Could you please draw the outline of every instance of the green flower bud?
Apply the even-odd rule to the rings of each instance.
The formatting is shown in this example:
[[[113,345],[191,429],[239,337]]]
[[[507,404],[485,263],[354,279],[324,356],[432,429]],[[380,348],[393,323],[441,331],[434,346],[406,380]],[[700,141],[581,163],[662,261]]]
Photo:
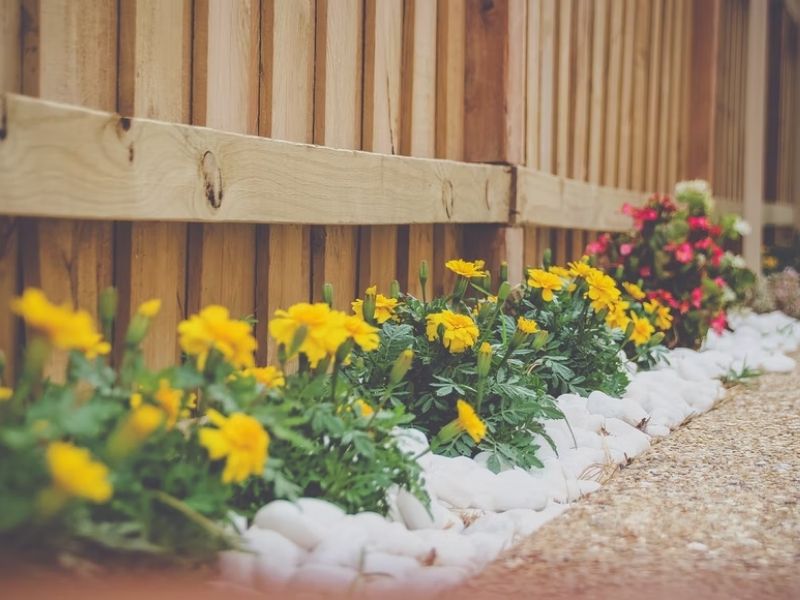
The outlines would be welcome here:
[[[374,318],[376,307],[376,289],[374,285],[366,290],[362,308],[364,321],[374,325]]]
[[[497,296],[498,304],[502,304],[507,299],[509,295],[511,290],[511,286],[509,282],[504,280],[501,284],[499,288]]]
[[[508,265],[507,261],[502,261],[500,266],[500,270],[499,277],[501,283],[508,281]]]
[[[327,282],[323,286],[323,290],[322,294],[323,300],[331,308],[333,304],[333,287],[331,283]]]
[[[549,247],[544,251],[542,260],[543,262],[543,269],[549,269],[552,264],[552,251]]]
[[[481,282],[481,286],[486,290],[491,290],[492,283],[492,279],[491,272],[487,270],[486,269],[486,274],[482,280]]]
[[[303,325],[298,328],[293,337],[290,347],[286,351],[287,358],[294,356],[299,350],[299,349],[305,340],[308,332],[307,326]]]
[[[149,329],[151,319],[137,312],[131,319],[128,329],[126,333],[125,342],[126,346],[131,347],[137,347],[142,341],[146,335]]]
[[[399,298],[400,294],[400,287],[399,283],[396,279],[391,282],[390,287],[390,297],[394,299]]]
[[[549,338],[549,332],[543,330],[538,332],[534,338],[532,346],[535,350],[541,349],[547,342]]]
[[[424,289],[428,280],[429,276],[429,266],[427,260],[422,259],[420,263],[418,273],[419,281],[422,289]]]
[[[655,346],[661,344],[665,337],[665,334],[662,332],[658,332],[651,336],[651,345]]]
[[[414,356],[413,350],[409,347],[401,352],[399,356],[395,360],[390,373],[389,379],[389,383],[393,385],[399,383],[405,376],[409,370],[412,364]]]
[[[477,355],[477,373],[479,378],[485,378],[488,374],[491,367],[492,355],[492,347],[488,342],[484,341],[479,348]]]
[[[117,290],[113,287],[107,287],[100,293],[98,301],[98,313],[101,323],[104,324],[113,322],[116,316],[118,308],[118,295]]]

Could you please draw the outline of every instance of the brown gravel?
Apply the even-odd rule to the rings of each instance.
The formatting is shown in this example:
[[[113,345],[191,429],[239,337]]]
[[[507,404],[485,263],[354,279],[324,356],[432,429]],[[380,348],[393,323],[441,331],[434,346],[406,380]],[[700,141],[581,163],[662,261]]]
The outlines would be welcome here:
[[[551,522],[448,597],[512,598],[523,597],[562,598],[715,598],[800,598],[800,370],[790,375],[768,375],[747,386],[737,386],[715,410],[699,417],[663,440],[612,479],[600,491],[579,502],[563,516]]]

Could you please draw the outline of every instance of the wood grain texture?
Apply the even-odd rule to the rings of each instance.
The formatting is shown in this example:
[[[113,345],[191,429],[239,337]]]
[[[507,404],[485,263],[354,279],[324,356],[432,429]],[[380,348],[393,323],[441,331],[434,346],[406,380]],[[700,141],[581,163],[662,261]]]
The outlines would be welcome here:
[[[364,80],[364,92],[362,134],[362,149],[392,155],[399,154],[401,142],[401,74],[404,9],[403,0],[372,1],[365,3]],[[375,283],[385,294],[397,274],[397,228],[393,226],[365,226],[359,232],[358,282],[357,287],[359,291]]]
[[[622,102],[624,81],[623,68],[625,37],[626,0],[612,0],[609,7],[610,11],[608,30],[608,59],[606,83],[607,87],[607,93],[605,109],[605,128],[603,140],[602,184],[613,186],[618,185],[618,172],[620,163],[622,138],[621,131],[621,124],[625,116],[622,111]]]
[[[620,107],[619,142],[618,152],[619,158],[616,181],[607,181],[607,185],[616,185],[622,188],[632,188],[631,176],[633,143],[634,77],[635,47],[634,42],[636,35],[636,17],[637,4],[636,0],[624,0],[624,30],[623,34],[621,98]]]
[[[316,19],[315,100],[315,142],[336,148],[359,149],[361,142],[361,132],[363,20],[363,3],[357,0],[318,0]],[[312,251],[312,296],[321,300],[323,283],[331,283],[334,288],[335,306],[345,310],[356,293],[357,281],[357,265],[354,259],[358,254],[358,228],[339,226],[321,228],[313,232]]]
[[[743,240],[743,255],[748,267],[760,274],[761,265],[761,247],[762,243],[764,171],[763,158],[764,154],[766,69],[768,22],[768,7],[766,3],[755,2],[750,5],[747,33],[747,63],[745,113],[745,155],[743,213],[744,219],[750,223],[753,231]]]
[[[630,225],[630,219],[621,213],[621,207],[625,202],[635,205],[641,205],[643,201],[642,193],[596,185],[525,168],[519,168],[517,172],[516,201],[517,212],[516,222],[522,224],[532,224],[556,227],[581,229],[597,231],[620,231],[628,229]]]
[[[262,0],[261,38],[262,64],[259,127],[259,134],[277,139],[308,143],[313,141],[315,34],[315,0]],[[275,310],[311,299],[311,228],[303,225],[271,225],[259,230],[257,256],[256,334],[260,342],[258,356],[260,363],[275,359],[277,350],[275,342],[268,336],[267,325]]]
[[[591,83],[588,164],[588,181],[598,184],[603,183],[604,135],[614,136],[605,130],[606,112],[611,113],[615,112],[616,105],[606,104],[610,84],[607,78],[608,74],[608,50],[609,6],[607,0],[596,0],[594,8],[592,43]]]
[[[20,335],[20,323],[9,309],[9,302],[18,295],[20,279],[17,230],[19,225],[16,219],[1,217],[0,222],[0,351],[4,356],[6,364],[4,376],[0,385],[13,385],[18,364]],[[0,92],[21,92],[22,76],[22,0],[6,0],[0,4]]]
[[[23,24],[24,47],[22,88],[24,93],[48,99],[79,104],[93,108],[115,110],[117,103],[117,2],[112,0],[26,0],[23,4],[24,15]],[[112,223],[84,222],[46,219],[26,224],[25,231],[23,281],[26,286],[34,285],[43,289],[50,299],[57,302],[69,301],[95,314],[99,292],[112,283],[113,247]],[[61,379],[67,357],[61,353],[53,357],[45,371],[46,375]]]
[[[258,134],[259,94],[260,1],[256,0],[241,0],[235,3],[224,0],[198,0],[195,4],[194,19],[192,121],[196,124],[244,134]],[[255,316],[256,254],[256,227],[248,224],[196,224],[190,226],[188,254],[187,309],[190,314],[209,304],[220,304],[227,307],[235,317]]]
[[[636,22],[634,37],[633,92],[633,110],[631,150],[631,169],[630,188],[644,192],[646,188],[646,166],[647,136],[651,130],[648,119],[649,78],[651,45],[650,32],[651,10],[652,4],[650,0],[636,0]]]
[[[402,131],[400,143],[401,153],[421,157],[434,157],[436,150],[436,124],[437,62],[429,58],[437,52],[437,24],[438,2],[434,0],[405,0],[403,47],[401,126]],[[434,225],[418,224],[401,227],[398,232],[398,259],[397,272],[401,288],[418,297],[422,291],[418,277],[418,269],[422,260],[427,260],[430,269],[433,265],[434,241]]]
[[[590,132],[589,127],[590,98],[592,82],[592,29],[594,0],[575,0],[576,22],[574,39],[581,42],[576,44],[573,49],[574,57],[574,114],[570,124],[571,130],[572,159],[569,171],[569,176],[579,180],[586,180],[588,176],[588,159]]]
[[[123,0],[120,4],[119,26],[120,44],[119,76],[118,80],[119,110],[121,114],[186,123],[190,120],[191,78],[191,3],[187,1],[165,3],[151,0]],[[186,299],[186,258],[187,226],[182,223],[136,222],[120,222],[115,225],[115,285],[119,293],[118,331],[126,331],[131,317],[140,303],[153,298],[162,299],[162,309],[142,348],[146,364],[157,369],[173,364],[179,355],[176,326],[185,317]],[[115,355],[120,358],[123,346],[121,334],[115,343]]]
[[[9,94],[5,99],[8,135],[0,144],[0,183],[4,191],[3,209],[6,214],[111,219],[307,224],[394,224],[450,222],[501,223],[508,221],[511,173],[509,167],[375,154],[318,147],[139,118],[124,119],[115,114],[68,106]]]
[[[650,46],[648,74],[649,86],[647,110],[648,133],[646,139],[646,156],[644,185],[647,190],[655,190],[658,186],[657,170],[660,151],[658,129],[659,116],[662,105],[661,89],[663,42],[663,0],[650,0],[651,8],[651,15],[650,33],[648,42]]]
[[[569,176],[571,163],[571,127],[573,111],[572,67],[573,41],[573,0],[562,0],[557,4],[558,12],[558,54],[557,58],[558,70],[557,87],[558,91],[557,114],[556,174],[565,177]]]
[[[556,147],[558,96],[558,71],[557,67],[558,51],[557,39],[558,37],[556,0],[542,0],[541,13],[541,38],[540,42],[541,62],[540,76],[541,80],[540,89],[541,96],[539,122],[539,146],[538,165],[528,164],[533,168],[539,168],[547,172],[554,173],[556,169]]]
[[[526,83],[526,100],[525,165],[532,168],[539,168],[541,103],[543,92],[543,80],[541,76],[542,60],[542,48],[541,44],[542,32],[542,0],[532,0],[528,6],[527,41],[526,40],[527,60]],[[545,84],[549,89],[549,81]]]

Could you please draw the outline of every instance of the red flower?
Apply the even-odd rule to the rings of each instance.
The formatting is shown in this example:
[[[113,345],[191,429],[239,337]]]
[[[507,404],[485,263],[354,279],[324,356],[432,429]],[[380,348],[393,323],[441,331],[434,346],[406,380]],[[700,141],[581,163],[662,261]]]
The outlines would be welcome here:
[[[721,235],[722,231],[722,228],[718,225],[713,225],[709,227],[709,235],[710,235],[715,238]]]
[[[691,230],[709,230],[710,225],[706,216],[701,216],[697,217],[691,216],[687,218],[689,226]]]
[[[603,254],[607,251],[608,244],[610,240],[609,234],[604,233],[599,236],[595,241],[589,243],[586,247],[586,253],[590,255]]]
[[[639,273],[641,277],[646,278],[651,276],[651,267],[648,265],[646,265],[641,267]]]
[[[719,267],[721,262],[722,256],[724,255],[724,251],[719,246],[713,245],[711,249],[711,262],[714,267]]]
[[[684,242],[675,247],[674,252],[675,259],[679,262],[683,264],[687,264],[693,260],[694,254],[692,247],[688,242]]]
[[[686,314],[689,310],[690,306],[688,301],[684,300],[679,305],[679,310],[681,314]]]
[[[625,202],[622,207],[622,213],[633,218],[635,230],[641,230],[645,222],[657,220],[658,216],[658,213],[655,208],[649,207],[637,208]]]
[[[727,323],[726,315],[724,311],[720,311],[712,318],[710,322],[710,326],[716,333],[720,334],[726,329]]]
[[[691,305],[697,309],[701,308],[703,296],[703,292],[702,288],[698,286],[691,292]]]

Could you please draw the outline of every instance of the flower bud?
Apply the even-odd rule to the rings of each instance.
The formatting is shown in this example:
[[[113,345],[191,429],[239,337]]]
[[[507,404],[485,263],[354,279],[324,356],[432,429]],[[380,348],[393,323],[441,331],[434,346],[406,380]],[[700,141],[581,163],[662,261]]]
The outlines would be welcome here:
[[[333,304],[333,286],[329,282],[325,282],[323,286],[323,293],[322,291],[323,301],[331,308]]]
[[[286,349],[287,358],[294,356],[298,351],[305,340],[308,332],[307,326],[303,325],[296,330],[291,343],[290,347]]]
[[[479,378],[485,378],[488,374],[491,367],[492,357],[492,347],[488,342],[484,341],[481,345],[478,351],[477,362],[477,373]]]
[[[394,299],[399,298],[400,294],[400,287],[399,283],[396,279],[391,282],[390,287],[390,297]]]
[[[98,313],[101,323],[113,322],[116,316],[118,305],[118,295],[117,290],[113,287],[107,287],[100,293],[98,301]]]
[[[0,384],[4,379],[4,375],[6,363],[5,355],[3,351],[1,349],[0,351]]]
[[[544,251],[542,260],[544,269],[549,269],[552,265],[552,251],[549,247]]]
[[[350,353],[352,351],[354,343],[352,339],[348,339],[341,344],[338,348],[336,352],[335,357],[336,364],[342,364]]]
[[[376,297],[377,293],[376,286],[372,286],[366,289],[364,301],[362,306],[363,316],[364,320],[368,323],[374,325],[375,323],[374,319],[376,307]]]
[[[501,283],[508,281],[508,265],[507,261],[502,261],[500,267],[499,278]]]
[[[549,338],[549,332],[543,330],[537,333],[534,339],[532,346],[535,350],[541,349],[547,342]]]
[[[421,288],[424,289],[428,280],[429,276],[429,266],[427,260],[422,259],[420,263],[418,273],[419,280]]]
[[[413,350],[409,347],[402,351],[398,357],[395,360],[390,373],[389,380],[389,384],[397,384],[403,379],[409,370],[412,364],[414,356]]]
[[[666,335],[662,332],[658,332],[653,335],[650,339],[652,345],[658,345],[662,342]]]
[[[507,281],[503,281],[500,286],[498,292],[497,296],[498,304],[502,304],[507,299],[509,295],[511,290],[511,284]]]
[[[483,278],[481,282],[481,286],[486,290],[491,290],[492,282],[492,278],[490,270],[486,270],[486,274]]]
[[[129,347],[135,347],[139,345],[147,334],[150,325],[151,319],[144,315],[137,312],[132,318],[126,333],[125,344]]]
[[[36,335],[27,345],[24,352],[23,375],[26,378],[38,379],[50,354],[50,345],[42,338]]]
[[[634,328],[634,323],[631,321],[628,325],[625,331],[625,335],[624,338],[626,341],[629,340],[633,332]]]

